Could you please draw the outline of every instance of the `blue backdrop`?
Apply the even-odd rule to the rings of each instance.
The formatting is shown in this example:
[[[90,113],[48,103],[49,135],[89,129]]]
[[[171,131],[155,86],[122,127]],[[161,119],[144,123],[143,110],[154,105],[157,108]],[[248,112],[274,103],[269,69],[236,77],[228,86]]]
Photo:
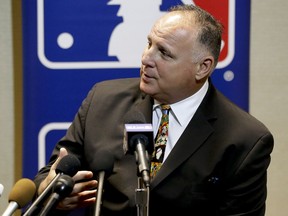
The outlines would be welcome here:
[[[146,45],[146,37],[154,21],[166,11],[170,6],[182,3],[194,3],[208,10],[224,24],[225,30],[223,37],[223,46],[218,66],[212,76],[214,83],[224,94],[241,107],[248,111],[249,73],[249,54],[250,0],[182,0],[121,0],[23,0],[23,48],[24,52],[23,87],[24,96],[23,125],[23,177],[33,178],[40,167],[46,163],[57,140],[63,136],[83,100],[94,83],[104,80],[128,77],[138,77],[142,50]]]

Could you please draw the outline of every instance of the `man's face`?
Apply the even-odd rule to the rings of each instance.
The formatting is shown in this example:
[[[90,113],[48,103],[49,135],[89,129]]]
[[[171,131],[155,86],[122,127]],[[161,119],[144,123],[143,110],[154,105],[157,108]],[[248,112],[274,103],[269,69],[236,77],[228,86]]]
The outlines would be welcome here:
[[[197,53],[199,46],[196,41],[197,33],[197,27],[193,28],[186,25],[182,15],[178,13],[170,13],[161,18],[154,26],[148,36],[148,44],[143,53],[142,60],[142,64],[140,74],[141,78],[140,89],[161,103],[174,103],[192,95],[198,90],[196,77],[195,76],[199,67],[199,64],[195,62],[195,56],[193,59],[193,53]]]

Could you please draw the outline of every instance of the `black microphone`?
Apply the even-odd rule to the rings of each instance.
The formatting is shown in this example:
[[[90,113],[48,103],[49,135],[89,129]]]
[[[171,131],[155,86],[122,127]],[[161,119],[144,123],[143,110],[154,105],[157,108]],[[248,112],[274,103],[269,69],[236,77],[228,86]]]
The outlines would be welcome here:
[[[114,156],[109,151],[105,150],[100,150],[98,151],[97,151],[94,157],[93,163],[91,164],[94,164],[94,171],[99,173],[98,176],[98,180],[97,195],[95,209],[95,216],[100,216],[100,212],[101,208],[100,207],[102,203],[102,198],[103,188],[105,176],[109,175],[112,173],[114,164]]]
[[[68,154],[62,158],[56,168],[56,175],[44,190],[26,211],[23,216],[31,216],[36,214],[38,209],[48,197],[51,193],[54,185],[56,181],[60,178],[60,176],[64,174],[72,177],[80,170],[81,164],[79,160],[76,156],[70,155]]]
[[[35,194],[36,190],[36,187],[33,181],[29,179],[23,178],[16,182],[11,191],[9,195],[9,204],[2,216],[11,216],[16,210],[21,208],[27,205],[32,199]]]
[[[138,164],[138,170],[142,177],[144,183],[148,188],[150,185],[150,173],[149,158],[149,154],[153,154],[154,148],[153,131],[152,124],[147,124],[144,115],[139,111],[135,110],[128,113],[126,120],[127,124],[125,124],[124,135],[124,144],[123,146],[125,154],[127,153],[135,155],[137,166]]]
[[[74,186],[74,183],[73,178],[67,175],[61,175],[57,180],[53,188],[53,192],[45,206],[39,215],[42,216],[46,216],[58,203],[61,200],[68,196],[72,191]]]

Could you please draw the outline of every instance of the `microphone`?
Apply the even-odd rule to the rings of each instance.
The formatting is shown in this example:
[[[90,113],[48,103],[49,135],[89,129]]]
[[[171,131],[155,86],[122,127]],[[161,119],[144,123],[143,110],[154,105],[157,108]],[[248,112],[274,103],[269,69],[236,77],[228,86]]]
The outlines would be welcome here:
[[[109,151],[103,150],[96,152],[94,159],[95,158],[92,164],[96,164],[94,166],[94,171],[99,172],[98,177],[98,183],[97,194],[95,210],[95,216],[100,216],[100,207],[102,203],[102,198],[103,188],[105,175],[106,173],[106,176],[112,173],[114,164],[114,157]]]
[[[124,153],[135,154],[136,162],[138,166],[138,170],[142,177],[144,183],[148,188],[150,185],[150,173],[149,158],[148,153],[151,154],[153,153],[154,149],[153,131],[152,124],[147,124],[144,116],[140,111],[136,110],[132,112],[129,112],[128,122],[125,126],[124,133],[124,142],[123,146],[124,150]]]
[[[25,178],[24,178],[22,179],[21,179],[16,182],[9,195],[9,204],[2,216],[11,216],[16,210],[21,208],[27,205],[32,199],[35,194],[36,190],[36,187],[33,181],[29,179]]]
[[[56,168],[56,175],[41,194],[38,197],[26,211],[23,216],[32,216],[38,208],[38,207],[42,205],[45,200],[47,199],[51,192],[55,183],[60,177],[62,174],[68,175],[72,177],[80,170],[81,164],[79,160],[76,156],[70,155],[65,155],[59,162],[59,163]]]
[[[48,215],[49,211],[55,207],[58,203],[61,200],[68,196],[72,191],[74,186],[74,183],[73,178],[67,175],[61,175],[57,180],[53,188],[53,192],[49,199],[47,203],[39,215],[41,216],[45,216]]]
[[[4,188],[4,187],[1,183],[0,185],[0,196],[1,198]]]

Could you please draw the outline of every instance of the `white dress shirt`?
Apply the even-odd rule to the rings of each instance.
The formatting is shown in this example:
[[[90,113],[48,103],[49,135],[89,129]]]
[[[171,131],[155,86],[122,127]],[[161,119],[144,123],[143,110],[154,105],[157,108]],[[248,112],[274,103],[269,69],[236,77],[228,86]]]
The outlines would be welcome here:
[[[187,98],[174,104],[170,104],[169,120],[168,139],[166,145],[165,153],[163,161],[166,159],[176,143],[185,129],[197,110],[208,90],[208,81],[206,81],[199,91]],[[153,117],[152,122],[153,126],[154,138],[155,140],[160,123],[162,114],[159,102],[155,100],[153,107]]]

